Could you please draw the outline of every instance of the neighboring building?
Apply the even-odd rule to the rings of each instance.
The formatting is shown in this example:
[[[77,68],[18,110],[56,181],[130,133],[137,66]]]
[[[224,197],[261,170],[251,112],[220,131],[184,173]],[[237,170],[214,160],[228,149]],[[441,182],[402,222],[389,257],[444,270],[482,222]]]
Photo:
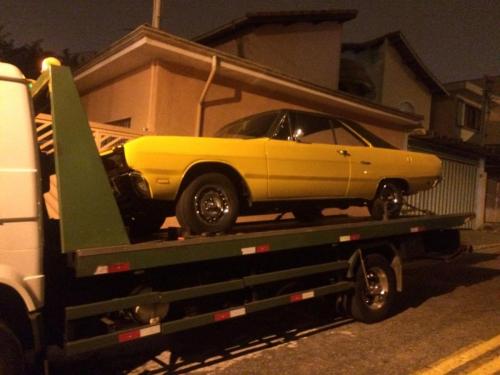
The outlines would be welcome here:
[[[462,196],[465,185],[464,181],[472,181],[474,174],[476,181],[475,192],[476,210],[476,226],[480,226],[485,222],[500,222],[500,121],[500,99],[491,88],[486,93],[481,86],[470,81],[461,81],[444,85],[450,94],[446,96],[434,96],[433,101],[431,119],[431,130],[427,135],[413,138],[410,143],[418,146],[423,144],[437,152],[445,152],[461,159],[461,170],[455,168],[454,172],[458,174],[456,189]]]
[[[321,10],[317,11],[292,11],[282,12],[248,13],[242,18],[233,21],[214,30],[195,38],[195,42],[256,62],[300,79],[331,89],[337,89],[338,85],[342,32],[342,24],[356,17],[357,10]]]
[[[453,126],[436,128],[436,133],[441,137],[449,140],[450,136],[463,140],[463,145],[470,148],[474,146],[476,150],[480,151],[485,159],[485,171],[487,178],[485,213],[485,222],[500,222],[500,76],[474,80],[451,83],[447,85],[452,95],[446,100],[438,100],[435,105],[436,124],[445,122]]]
[[[365,98],[372,101],[410,113],[417,113],[424,116],[423,127],[429,131],[432,100],[433,96],[447,96],[447,91],[439,81],[425,66],[408,42],[403,34],[399,31],[390,33],[372,40],[361,43],[348,43],[342,45],[342,55],[339,88],[342,91]]]
[[[408,134],[414,129],[420,127],[421,116],[408,114],[303,81],[247,60],[179,38],[158,30],[142,26],[126,36],[80,69],[76,75],[76,82],[82,96],[82,101],[92,121],[125,126],[134,131],[144,131],[154,134],[189,135],[211,135],[224,124],[241,117],[263,111],[285,107],[317,111],[351,118],[362,123],[398,147],[405,148]]]
[[[442,214],[457,212],[475,212],[476,218],[469,226],[480,227],[483,223],[486,194],[485,151],[465,143],[467,141],[473,142],[480,138],[482,115],[480,109],[482,105],[482,94],[474,90],[467,92],[462,91],[471,84],[461,84],[443,85],[426,67],[401,32],[394,32],[363,43],[351,43],[343,45],[339,89],[400,110],[423,115],[425,134],[411,136],[407,147],[412,150],[436,153],[443,161],[443,182],[435,189],[410,197],[409,202],[419,208]]]

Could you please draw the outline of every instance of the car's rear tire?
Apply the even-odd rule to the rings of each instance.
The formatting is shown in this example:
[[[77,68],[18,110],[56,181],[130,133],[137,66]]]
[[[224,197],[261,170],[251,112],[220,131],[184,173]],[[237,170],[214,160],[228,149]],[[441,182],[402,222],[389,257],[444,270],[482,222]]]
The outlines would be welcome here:
[[[387,318],[391,311],[396,297],[396,281],[394,272],[386,258],[379,254],[370,254],[365,257],[364,261],[369,287],[366,284],[365,277],[362,266],[359,265],[355,278],[355,292],[351,297],[348,304],[348,309],[353,318],[364,323],[374,323]]]
[[[388,218],[395,218],[399,216],[403,205],[403,192],[399,184],[389,182],[382,182],[379,187],[375,198],[369,206],[369,210],[372,217],[377,220],[380,220],[384,218],[384,208],[387,204],[387,214]]]
[[[11,375],[22,375],[25,369],[24,364],[24,358],[21,345],[19,341],[12,331],[1,321],[0,322],[0,374]]]
[[[176,205],[176,216],[181,226],[190,233],[195,234],[209,233],[210,234],[227,232],[233,225],[239,213],[239,200],[234,186],[230,179],[224,175],[219,173],[205,173],[193,179],[181,193]]]

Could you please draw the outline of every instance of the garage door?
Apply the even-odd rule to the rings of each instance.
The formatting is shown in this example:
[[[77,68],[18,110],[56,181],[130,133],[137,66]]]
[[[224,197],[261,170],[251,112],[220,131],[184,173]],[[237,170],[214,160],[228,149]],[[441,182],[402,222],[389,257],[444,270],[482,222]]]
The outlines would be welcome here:
[[[429,190],[410,196],[408,200],[410,204],[422,209],[429,210],[437,214],[446,214],[468,212],[474,212],[476,199],[476,185],[478,169],[478,162],[471,160],[459,160],[446,155],[439,155],[443,162],[443,181],[434,189]],[[471,221],[464,226],[467,228],[472,228],[474,223]],[[422,152],[424,150],[414,150]]]

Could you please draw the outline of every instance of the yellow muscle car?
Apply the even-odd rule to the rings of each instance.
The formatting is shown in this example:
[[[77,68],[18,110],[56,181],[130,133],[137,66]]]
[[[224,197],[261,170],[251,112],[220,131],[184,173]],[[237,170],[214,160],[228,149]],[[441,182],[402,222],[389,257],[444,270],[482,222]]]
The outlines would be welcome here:
[[[373,217],[380,220],[386,212],[389,217],[397,217],[401,209],[403,196],[433,187],[440,180],[441,162],[435,155],[398,150],[353,121],[315,113],[292,110],[275,110],[241,119],[223,127],[212,137],[146,136],[131,141],[103,157],[125,221],[129,229],[138,233],[159,229],[166,216],[174,212],[182,226],[194,233],[228,231],[240,214],[269,212],[278,210],[292,211],[298,220],[311,220],[321,215],[321,210],[326,207],[347,207],[351,205],[367,205]]]

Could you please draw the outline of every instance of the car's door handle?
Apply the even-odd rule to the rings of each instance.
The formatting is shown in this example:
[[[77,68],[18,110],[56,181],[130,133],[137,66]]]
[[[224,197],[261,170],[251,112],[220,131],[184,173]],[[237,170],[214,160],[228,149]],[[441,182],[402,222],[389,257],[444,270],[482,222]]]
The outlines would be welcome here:
[[[351,155],[348,151],[343,149],[344,150],[339,150],[337,151],[340,155],[345,156],[349,156]]]
[[[361,164],[366,165],[371,165],[371,163],[372,162],[363,160],[362,159]]]

